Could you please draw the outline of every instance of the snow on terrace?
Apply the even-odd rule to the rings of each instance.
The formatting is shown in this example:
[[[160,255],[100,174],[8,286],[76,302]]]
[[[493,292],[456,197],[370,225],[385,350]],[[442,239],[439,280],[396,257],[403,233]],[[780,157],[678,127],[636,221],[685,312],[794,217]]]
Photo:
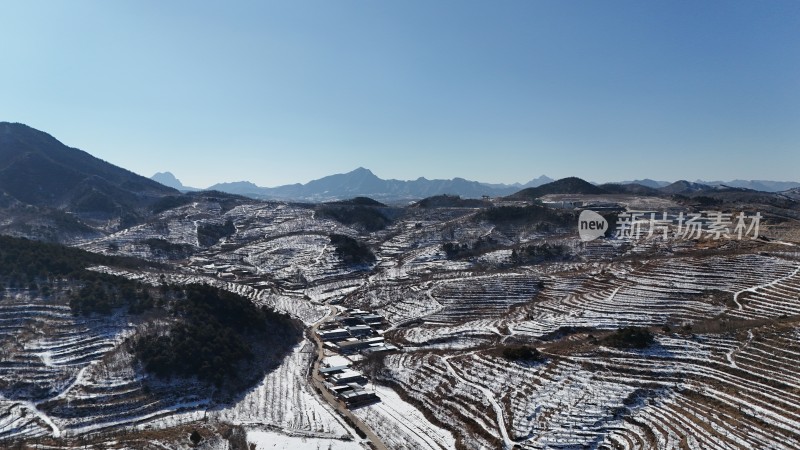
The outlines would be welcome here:
[[[387,366],[391,371],[388,381],[418,402],[450,430],[462,435],[474,448],[497,448],[498,428],[496,416],[486,413],[491,406],[481,391],[459,384],[457,380],[449,374],[445,363],[439,355],[408,353],[399,353],[386,356]]]
[[[443,449],[455,449],[455,439],[450,432],[432,424],[419,410],[401,399],[399,395],[389,387],[368,385],[366,389],[374,389],[381,401],[377,403],[356,409],[352,412],[357,416],[373,430],[389,448],[394,449],[442,450]]]
[[[319,235],[338,234],[355,235],[356,231],[333,220],[315,217],[315,213],[313,209],[281,204],[270,204],[266,205],[243,205],[235,208],[225,214],[225,219],[233,219],[237,227],[237,233],[230,241],[241,244],[264,239],[272,239],[291,235],[314,234]]]
[[[265,273],[279,279],[296,279],[300,274],[307,282],[312,282],[329,277],[347,274],[348,272],[335,253],[327,235],[313,234],[303,234],[276,238],[253,243],[235,250],[233,254],[239,259],[253,268],[259,273]]]
[[[348,301],[349,305],[369,310],[374,310],[386,318],[389,323],[396,326],[406,322],[420,318],[439,310],[443,307],[433,298],[429,294],[431,282],[415,283],[402,281],[398,282],[381,280],[371,277],[368,282],[352,293]]]
[[[493,439],[503,439],[502,423],[509,427],[508,433],[523,448],[549,448],[573,445],[615,445],[621,448],[681,448],[689,442],[696,448],[800,448],[796,436],[800,433],[797,358],[800,353],[796,342],[800,332],[793,330],[773,338],[735,338],[715,335],[699,336],[694,339],[662,337],[654,350],[642,353],[620,352],[620,356],[583,358],[516,376],[514,366],[507,361],[464,357],[448,357],[449,369],[441,357],[427,352],[439,346],[407,347],[407,353],[388,356],[389,377],[445,424],[478,444],[493,447]],[[546,288],[534,302],[499,321],[480,319],[451,324],[445,320],[428,322],[402,330],[404,337],[414,342],[429,342],[446,336],[455,340],[460,336],[502,331],[500,325],[506,324],[510,333],[529,333],[540,336],[564,326],[615,328],[629,324],[663,325],[667,319],[691,321],[713,317],[726,310],[726,300],[742,288],[754,295],[743,299],[770,305],[769,314],[798,310],[794,303],[800,298],[797,262],[784,258],[753,254],[721,257],[660,259],[647,264],[608,263],[577,273],[553,272],[544,279]],[[385,281],[369,289],[376,294],[367,298],[373,306],[393,296],[399,305],[423,299],[431,285],[420,288],[407,281],[393,286]],[[492,418],[493,401],[506,406],[502,417]],[[583,370],[585,363],[600,364],[600,369]],[[630,420],[622,420],[619,411],[629,411]],[[449,349],[468,348],[468,342]]]
[[[463,221],[461,217],[465,212],[456,214],[456,219],[449,218],[444,222],[432,222],[425,220],[417,221],[412,218],[405,222],[401,222],[393,227],[400,232],[379,245],[377,253],[380,259],[389,261],[393,268],[387,267],[387,275],[393,279],[407,278],[408,275],[417,275],[432,271],[467,269],[473,264],[467,261],[451,261],[446,259],[441,248],[443,243],[455,241],[464,242],[470,242],[493,233],[493,226],[485,223],[472,223]],[[430,211],[426,213],[435,217],[436,211]],[[498,237],[501,241],[506,238]]]
[[[17,439],[31,439],[37,437],[48,436],[52,436],[54,431],[50,425],[39,418],[37,414],[32,414],[29,405],[23,402],[7,399],[0,396],[0,439],[16,438]]]
[[[78,395],[70,395],[65,406],[75,414],[68,420],[70,435],[76,435],[112,427],[134,426],[138,429],[166,429],[208,418],[246,426],[251,429],[278,431],[291,437],[285,438],[297,443],[303,440],[297,437],[316,439],[327,442],[340,442],[352,438],[346,427],[330,408],[315,395],[304,381],[304,375],[310,363],[313,347],[310,342],[304,341],[273,371],[235,403],[208,409],[209,399],[201,397],[183,397],[170,400],[170,396],[162,392],[158,401],[143,395],[137,377],[103,378],[101,372],[86,378],[86,382],[77,390]]]
[[[504,360],[471,353],[463,357],[447,359],[453,370],[462,381],[462,390],[474,387],[484,390],[485,395],[493,394],[502,406],[503,416],[512,440],[524,448],[547,448],[553,445],[568,443],[575,445],[590,445],[605,433],[606,429],[618,422],[613,413],[614,409],[623,405],[624,399],[634,391],[634,387],[605,380],[573,363],[554,361],[531,365],[510,363]]]
[[[100,253],[106,253],[123,254],[138,257],[147,258],[152,257],[149,246],[141,242],[151,238],[155,238],[165,240],[173,244],[185,244],[193,246],[198,246],[196,221],[186,220],[182,218],[172,219],[152,222],[131,227],[102,238],[83,243],[79,247],[85,250]],[[110,247],[114,244],[115,249],[112,253]]]
[[[445,242],[456,240],[465,240],[476,239],[491,232],[492,225],[471,223],[462,219],[475,211],[459,210],[430,209],[432,210],[418,211],[418,216],[413,216],[399,222],[392,227],[397,233],[382,244],[379,252],[394,256],[401,256],[416,248],[440,245]]]
[[[427,291],[400,296],[397,300],[391,300],[385,308],[378,308],[381,312],[385,311],[390,320],[397,321],[396,317],[402,312],[402,319],[424,318],[425,325],[398,330],[402,337],[412,343],[422,343],[434,340],[475,336],[498,335],[503,319],[513,306],[530,302],[540,289],[538,279],[532,275],[511,273],[499,275],[474,276],[430,282]]]
[[[444,260],[439,245],[451,237],[442,222],[422,222],[420,229],[411,223],[379,248],[380,271],[366,282],[359,277],[340,278],[333,261],[326,260],[328,223],[314,218],[312,210],[285,205],[246,205],[224,213],[237,223],[236,245],[206,252],[211,261],[237,265],[249,264],[267,269],[284,267],[287,274],[300,272],[318,284],[308,289],[292,288],[280,295],[234,283],[190,275],[171,275],[176,282],[208,282],[243,294],[257,302],[276,305],[311,324],[327,311],[301,297],[305,293],[315,301],[325,301],[351,294],[348,299],[383,313],[394,326],[431,315],[431,322],[402,331],[413,343],[445,339],[452,353],[446,360],[422,347],[387,357],[394,382],[457,434],[471,436],[470,445],[497,448],[497,442],[520,441],[521,448],[553,448],[575,444],[627,448],[799,448],[790,440],[797,435],[797,368],[797,331],[770,336],[702,336],[692,340],[660,336],[657,348],[649,353],[613,352],[587,360],[579,355],[540,365],[520,365],[469,351],[482,342],[503,336],[538,337],[564,326],[584,326],[609,329],[628,324],[661,325],[668,320],[691,321],[715,315],[725,310],[724,302],[711,300],[706,291],[741,292],[741,318],[770,317],[797,310],[800,287],[792,258],[751,254],[742,256],[658,258],[642,263],[595,262],[538,267],[529,274],[518,274],[522,279],[545,280],[546,289],[511,308],[516,290],[503,283],[475,290],[474,273],[455,274],[471,264]],[[304,444],[349,448],[356,443],[329,438],[336,422],[327,423],[300,386],[270,385],[267,379],[235,405],[217,413],[254,427],[278,426],[302,436],[280,437],[288,448],[303,448]],[[387,422],[392,412],[373,405],[373,427],[386,441],[423,444],[415,432]],[[186,411],[159,417],[141,416],[140,424],[173,424],[199,418]],[[273,405],[259,406],[270,395],[270,389],[290,391]],[[58,351],[34,349],[44,361],[57,361]],[[48,424],[35,420],[27,429],[49,434]],[[607,257],[619,249],[593,249],[587,256]],[[459,237],[475,237],[486,231],[477,226]],[[109,379],[107,388],[131,389],[121,382]],[[628,407],[630,420],[619,420],[615,412]],[[290,413],[282,412],[280,403],[299,407]],[[462,297],[476,308],[463,308]],[[596,360],[604,361],[600,369],[592,368]],[[12,410],[22,406],[0,403]]]
[[[631,403],[633,413],[623,426],[613,430],[606,436],[606,442],[627,443],[621,448],[648,448],[647,442],[660,448],[680,448],[681,442],[694,442],[697,448],[800,448],[800,443],[789,444],[798,431],[797,410],[800,398],[786,382],[798,378],[796,363],[790,365],[763,357],[749,363],[746,356],[739,357],[751,344],[744,344],[736,354],[737,364],[732,364],[721,353],[720,349],[740,347],[741,343],[728,336],[699,336],[694,340],[660,337],[656,349],[644,351],[611,351],[610,357],[593,357],[592,362],[600,367],[595,371],[607,379],[621,384],[647,386],[662,385],[662,393],[651,397],[648,402]],[[760,338],[759,344],[769,348],[786,340],[792,333],[766,331]],[[746,366],[756,362],[760,367],[742,367],[739,362]],[[789,352],[796,351],[798,343],[794,342]],[[785,372],[787,377],[774,377],[779,372]],[[584,357],[573,358],[576,362],[587,361]]]
[[[327,442],[339,442],[349,436],[346,427],[328,405],[321,401],[304,380],[313,352],[313,345],[304,340],[277,369],[271,372],[236,404],[207,412],[210,416],[226,421],[251,427],[265,427],[284,430],[288,433]],[[69,409],[84,409],[79,420],[70,420],[70,428],[74,434],[114,426],[135,425],[139,428],[166,428],[201,419],[206,416],[204,412],[207,401],[202,399],[192,402],[141,404],[137,403],[142,398],[138,380],[129,372],[128,377],[105,379],[97,376],[87,380],[66,399],[71,405]],[[308,324],[317,321],[326,314],[327,308],[313,307],[306,299],[272,295],[267,298],[285,311],[296,314],[300,312]],[[250,287],[221,281],[211,278],[177,274],[166,274],[166,282],[179,284],[205,282],[253,298],[257,301],[262,300],[265,294]],[[160,274],[143,272],[138,273],[101,268],[95,269],[137,279],[145,282],[156,283],[161,281]],[[126,414],[111,411],[108,417],[98,411],[91,410],[91,405],[105,403],[126,405]],[[277,298],[285,298],[294,305],[305,304],[307,309],[290,308],[288,304],[273,301]],[[298,442],[296,438],[287,438],[291,442]],[[36,350],[41,350],[42,345],[37,345]]]
[[[154,285],[160,284],[162,280],[170,284],[182,285],[195,283],[200,284],[206,284],[238,294],[248,298],[256,304],[271,307],[277,311],[284,312],[300,320],[309,325],[325,317],[328,311],[326,307],[313,304],[308,300],[300,296],[273,293],[268,289],[260,289],[250,286],[228,281],[224,281],[214,277],[182,273],[160,273],[144,271],[133,271],[111,268],[103,266],[98,266],[91,269],[102,272],[125,277]]]
[[[3,381],[0,396],[0,439],[15,436],[62,435],[69,426],[69,421],[52,408],[51,404],[71,395],[85,380],[85,374],[109,352],[118,346],[132,331],[132,327],[119,317],[97,318],[74,317],[67,306],[54,304],[31,296],[29,291],[18,291],[0,303],[0,331],[2,350],[0,369],[0,377]],[[34,400],[23,402],[12,398],[26,398]],[[39,337],[46,330],[46,337]]]
[[[313,209],[277,203],[268,204],[250,204],[238,206],[227,212],[225,218],[234,220],[237,226],[236,241],[246,242],[267,237],[278,237],[283,235],[309,233],[320,234],[339,232],[333,230],[350,230],[337,222],[316,219]]]
[[[312,301],[320,303],[332,300],[338,300],[350,293],[355,291],[365,285],[366,280],[360,277],[352,278],[337,278],[320,282],[315,285],[308,287],[303,290],[303,294],[309,297]]]
[[[631,325],[645,326],[662,325],[668,321],[689,322],[718,315],[726,310],[726,304],[712,302],[704,293],[716,290],[732,294],[737,290],[769,283],[791,274],[797,263],[779,258],[754,255],[743,255],[726,258],[671,258],[636,266],[628,264],[609,264],[605,266],[606,278],[596,278],[588,273],[551,276],[536,303],[526,308],[529,317],[509,321],[509,327],[516,333],[542,336],[567,326],[610,329]],[[772,285],[775,290],[783,289],[781,298],[789,305],[794,304],[790,292],[800,293],[800,286],[790,277]],[[732,311],[731,315],[751,317],[755,314]],[[753,306],[768,295],[753,298]]]
[[[94,352],[95,346],[92,339],[73,336],[71,332],[62,342],[57,339],[40,340],[32,342],[28,354],[39,356],[44,350],[58,356],[51,361],[52,367],[42,362],[42,369],[57,376],[59,367],[69,366],[74,376],[59,383],[61,387],[45,400],[38,409],[32,404],[0,398],[0,437],[56,435],[78,435],[111,427],[134,426],[138,428],[166,428],[203,419],[208,399],[174,398],[164,394],[158,401],[143,393],[139,379],[129,368],[130,361],[117,364],[110,360],[106,364],[123,367],[123,371],[88,365],[91,354],[94,362],[103,357],[113,345],[101,352]],[[236,404],[208,412],[210,416],[233,423],[285,430],[291,434],[340,441],[349,436],[347,428],[328,406],[313,393],[304,379],[312,357],[313,345],[305,340],[277,369],[271,372]],[[72,320],[72,315],[64,313],[56,316],[59,320]],[[29,361],[23,367],[29,380],[31,366]],[[66,360],[68,354],[73,356],[73,361],[87,361],[78,363]],[[15,378],[6,373],[3,379],[11,381]],[[48,316],[49,326],[59,326]],[[2,304],[0,315],[10,306]],[[113,336],[118,342],[121,338],[118,334]]]
[[[498,448],[499,443],[505,441],[507,446],[518,445],[524,448],[553,448],[563,444],[590,445],[600,439],[609,427],[620,424],[613,413],[636,388],[601,379],[573,363],[554,362],[531,365],[512,364],[483,355],[466,354],[458,357],[399,355],[392,356],[392,379],[451,429],[458,430],[471,445]]]
[[[608,356],[592,355],[553,359],[541,363],[517,364],[476,352],[447,357],[419,352],[389,356],[390,378],[439,419],[477,445],[492,447],[490,436],[496,439],[510,440],[523,449],[616,445],[622,448],[684,448],[685,442],[694,442],[694,448],[800,448],[796,437],[800,429],[797,412],[800,396],[792,391],[800,374],[791,356],[800,353],[797,342],[791,340],[798,332],[794,330],[789,332],[765,333],[758,341],[737,353],[736,359],[751,375],[729,365],[719,350],[737,346],[736,340],[701,336],[694,340],[672,337],[660,337],[655,348],[643,351],[624,351],[607,349]],[[755,358],[749,355],[770,354],[772,347],[778,348],[790,343],[775,363],[762,356]],[[788,370],[786,377],[774,377],[769,374]]]
[[[273,431],[266,431],[258,429],[253,429],[247,431],[247,439],[248,443],[255,444],[254,450],[290,450],[307,449],[311,450],[315,449],[326,450],[363,450],[364,448],[359,442],[353,441],[346,441],[306,436],[295,436]]]
[[[216,419],[236,424],[277,428],[293,434],[301,433],[305,437],[342,440],[351,436],[340,419],[324,401],[312,391],[310,384],[306,382],[305,375],[310,367],[314,352],[314,344],[304,339],[283,362],[279,368],[269,373],[258,386],[252,389],[239,401],[234,405],[208,412],[210,416]]]
[[[426,318],[432,321],[450,324],[462,321],[490,317],[497,317],[507,312],[511,305],[529,302],[539,290],[538,281],[527,275],[510,274],[475,276],[469,278],[443,281],[435,284],[429,293],[439,304],[444,305],[443,309]]]

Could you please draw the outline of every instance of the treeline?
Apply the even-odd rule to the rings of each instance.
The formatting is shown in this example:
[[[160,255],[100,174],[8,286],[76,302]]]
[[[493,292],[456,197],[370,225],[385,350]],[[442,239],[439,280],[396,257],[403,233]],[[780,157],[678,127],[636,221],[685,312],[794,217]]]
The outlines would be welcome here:
[[[11,287],[20,287],[28,283],[63,277],[79,277],[85,274],[87,267],[99,265],[110,265],[127,268],[140,268],[151,264],[135,258],[109,256],[92,253],[58,244],[53,244],[6,236],[0,236],[0,280],[6,284],[15,284]]]
[[[186,205],[192,202],[194,200],[190,197],[185,195],[181,195],[179,196],[165,196],[161,198],[152,205],[151,210],[153,214],[157,214],[164,211]]]
[[[542,360],[543,357],[538,349],[534,347],[526,345],[518,345],[516,346],[508,346],[503,348],[501,354],[504,358],[513,361],[526,361],[533,362]]]
[[[177,377],[193,378],[219,386],[229,381],[237,381],[241,372],[248,372],[256,363],[256,348],[266,347],[272,355],[283,355],[302,338],[302,327],[288,316],[263,307],[259,308],[242,296],[205,285],[170,286],[168,295],[175,300],[168,305],[168,312],[178,318],[165,334],[155,334],[138,337],[132,344],[132,349],[147,371],[163,378]]]
[[[551,209],[541,205],[534,204],[526,206],[505,206],[489,208],[479,213],[476,217],[479,220],[485,220],[496,224],[515,223],[527,224],[540,223],[548,223],[558,226],[562,226],[570,223],[571,214],[559,213]]]
[[[556,244],[545,243],[537,244],[524,245],[512,250],[510,258],[512,264],[517,265],[535,264],[547,261],[560,260],[567,258],[570,254],[568,248],[562,245]],[[478,238],[472,245],[465,243],[449,242],[442,244],[441,248],[447,258],[452,260],[459,259],[473,258],[489,252],[503,248],[496,240],[488,236]]]
[[[534,244],[521,246],[517,249],[512,250],[511,257],[512,263],[517,265],[534,264],[543,262],[563,259],[569,256],[569,249],[563,245],[551,244],[546,242],[541,244]]]
[[[479,237],[473,244],[448,242],[443,244],[441,247],[448,259],[462,259],[475,257],[493,250],[497,249],[498,245],[497,241],[490,237],[486,236],[487,237]]]
[[[121,277],[89,270],[87,268],[92,266],[103,265],[133,269],[161,266],[133,258],[101,255],[61,245],[4,236],[0,236],[0,288],[18,288],[34,290],[45,296],[58,292],[66,293],[70,308],[75,315],[88,315],[93,314],[108,315],[117,309],[126,308],[128,313],[137,314],[148,310],[158,305],[159,298],[154,293],[155,288],[136,281]]]
[[[152,293],[153,288],[140,282],[106,274],[87,271],[85,275],[73,280],[81,284],[81,287],[71,291],[69,298],[69,305],[73,314],[87,316],[92,314],[107,315],[111,314],[115,309],[126,308],[129,314],[139,314],[151,309],[159,304],[160,299]]]
[[[390,224],[392,221],[377,209],[370,206],[364,206],[365,201],[361,200],[356,205],[327,204],[322,206],[317,209],[317,214],[321,217],[326,217],[346,225],[359,227],[370,232],[382,230]]]
[[[217,243],[223,238],[231,236],[236,232],[236,228],[231,219],[229,219],[223,224],[202,224],[198,226],[197,231],[198,242],[202,246],[211,246]]]
[[[347,264],[370,264],[376,261],[375,255],[367,245],[355,239],[345,235],[333,234],[329,236],[331,244],[335,246],[335,252],[340,259]]]
[[[329,205],[339,205],[362,206],[383,207],[387,207],[387,205],[368,197],[363,197],[359,196],[351,199],[335,201],[327,203]]]
[[[149,248],[152,254],[157,257],[161,257],[171,259],[181,259],[189,257],[193,253],[194,249],[190,244],[176,244],[160,238],[148,238],[143,241]]]
[[[601,340],[604,345],[619,348],[630,348],[643,349],[648,347],[653,344],[655,340],[653,334],[646,328],[632,326],[628,326],[615,331]]]
[[[463,199],[457,195],[450,195],[444,194],[426,198],[416,203],[415,206],[422,208],[478,208],[487,206],[488,204],[487,200],[477,199]]]

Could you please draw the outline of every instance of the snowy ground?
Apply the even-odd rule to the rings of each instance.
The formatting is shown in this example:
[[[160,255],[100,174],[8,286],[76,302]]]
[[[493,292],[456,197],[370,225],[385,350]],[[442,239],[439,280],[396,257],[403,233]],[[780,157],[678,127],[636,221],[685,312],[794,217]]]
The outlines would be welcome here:
[[[800,257],[789,245],[754,242],[707,252],[707,243],[673,242],[665,244],[602,242],[567,245],[576,256],[568,261],[510,268],[510,248],[498,249],[471,259],[447,260],[440,246],[446,242],[469,242],[486,237],[508,246],[544,239],[537,229],[499,228],[470,219],[474,212],[455,209],[417,211],[383,231],[369,235],[330,220],[317,218],[310,207],[252,202],[226,211],[214,203],[188,205],[162,213],[157,220],[81,245],[89,250],[155,258],[141,241],[155,237],[197,249],[191,260],[177,262],[179,269],[163,274],[170,283],[209,283],[294,316],[310,326],[329,314],[329,302],[379,311],[391,325],[385,336],[404,349],[387,357],[382,376],[391,387],[375,386],[381,402],[354,411],[390,449],[452,449],[458,441],[470,448],[620,448],[625,449],[800,448],[800,322]],[[129,363],[115,348],[135,329],[124,320],[94,321],[73,318],[65,305],[51,305],[22,291],[0,301],[0,326],[5,335],[0,367],[4,389],[0,398],[0,439],[79,435],[104,429],[165,430],[206,420],[242,425],[258,449],[359,449],[367,447],[310,386],[307,379],[314,348],[305,340],[271,373],[232,404],[210,406],[206,398],[167,398],[159,403],[143,393]],[[649,327],[658,337],[649,350],[621,350],[587,344],[589,337],[630,325]],[[325,236],[335,232],[358,237],[372,246],[379,260],[372,267],[348,267],[339,260]],[[199,248],[197,226],[233,220],[237,232],[209,248]],[[543,362],[510,362],[499,355],[503,345],[526,342],[544,350]],[[162,273],[96,269],[158,284]],[[323,363],[334,367],[360,358],[327,357]],[[45,392],[41,398],[24,398],[32,386]]]
[[[293,353],[287,357],[279,368],[267,375],[263,381],[233,406],[209,412],[210,416],[225,422],[250,426],[261,425],[311,436],[340,439],[350,437],[348,430],[342,421],[322,399],[314,393],[304,376],[308,371],[313,357],[314,347],[311,342],[305,341],[296,347]]]
[[[452,433],[432,424],[419,410],[401,399],[399,395],[388,387],[370,385],[366,388],[374,390],[381,402],[356,409],[354,413],[368,425],[383,441],[390,448],[400,449],[404,448],[426,450],[455,449],[455,440]]]
[[[362,450],[367,448],[360,443],[355,441],[348,441],[300,436],[293,436],[272,431],[254,430],[248,430],[247,435],[247,442],[255,445],[255,450],[298,450],[302,449],[315,450]]]

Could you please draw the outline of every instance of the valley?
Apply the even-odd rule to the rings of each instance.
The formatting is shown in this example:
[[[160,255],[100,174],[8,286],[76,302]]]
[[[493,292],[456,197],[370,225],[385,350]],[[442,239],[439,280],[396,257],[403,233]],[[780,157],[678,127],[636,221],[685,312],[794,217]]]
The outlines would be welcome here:
[[[309,327],[331,320],[330,312],[343,308],[372,310],[386,318],[388,326],[382,335],[401,350],[373,356],[352,358],[354,367],[367,373],[381,401],[352,411],[380,441],[376,448],[630,448],[800,448],[800,397],[797,392],[800,321],[800,251],[767,223],[763,234],[770,240],[600,240],[583,244],[567,226],[538,231],[535,223],[480,220],[483,207],[408,208],[386,212],[394,217],[386,228],[371,232],[318,215],[316,206],[238,199],[232,208],[209,195],[152,216],[145,223],[72,244],[99,254],[133,256],[166,265],[167,269],[94,266],[93,270],[150,284],[210,284],[291,316]],[[203,448],[235,448],[222,435],[222,427],[239,427],[251,443],[264,433],[278,433],[298,448],[306,441],[333,448],[363,448],[371,444],[318,392],[312,379],[315,343],[308,335],[261,382],[232,399],[219,399],[192,388],[188,397],[144,387],[142,374],[122,344],[141,327],[119,312],[107,317],[73,317],[66,306],[25,288],[7,289],[0,305],[0,323],[4,328],[3,380],[16,386],[4,388],[0,440],[79,448],[86,441],[107,448],[184,448],[188,443],[181,430],[198,428],[208,435]],[[365,242],[375,255],[375,263],[346,264],[328,238],[334,233]],[[645,349],[611,347],[602,343],[603,336],[630,325],[651,331],[654,343]],[[512,250],[546,242],[566,248],[564,254],[529,264],[514,264]],[[490,239],[494,247],[471,257],[448,259],[442,245],[451,242],[471,244]],[[230,222],[235,230],[210,245],[200,245],[197,230]],[[537,360],[508,360],[501,350],[512,345],[532,345],[542,352]],[[171,244],[155,252],[147,242],[155,239]]]

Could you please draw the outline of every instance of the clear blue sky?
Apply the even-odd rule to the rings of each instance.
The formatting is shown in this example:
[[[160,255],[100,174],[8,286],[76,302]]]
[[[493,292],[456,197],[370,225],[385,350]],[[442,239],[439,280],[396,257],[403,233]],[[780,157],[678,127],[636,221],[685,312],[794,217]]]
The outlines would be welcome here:
[[[658,179],[764,179],[800,181],[800,1],[784,1],[416,1],[247,1],[2,1],[0,75],[0,120],[21,122],[50,133],[63,142],[146,176],[169,169],[188,185],[204,187],[219,181],[249,180],[264,187],[304,181],[365,166],[383,178],[449,178],[457,176],[489,182],[525,182],[543,173],[555,178],[573,175],[600,182],[648,177]]]

